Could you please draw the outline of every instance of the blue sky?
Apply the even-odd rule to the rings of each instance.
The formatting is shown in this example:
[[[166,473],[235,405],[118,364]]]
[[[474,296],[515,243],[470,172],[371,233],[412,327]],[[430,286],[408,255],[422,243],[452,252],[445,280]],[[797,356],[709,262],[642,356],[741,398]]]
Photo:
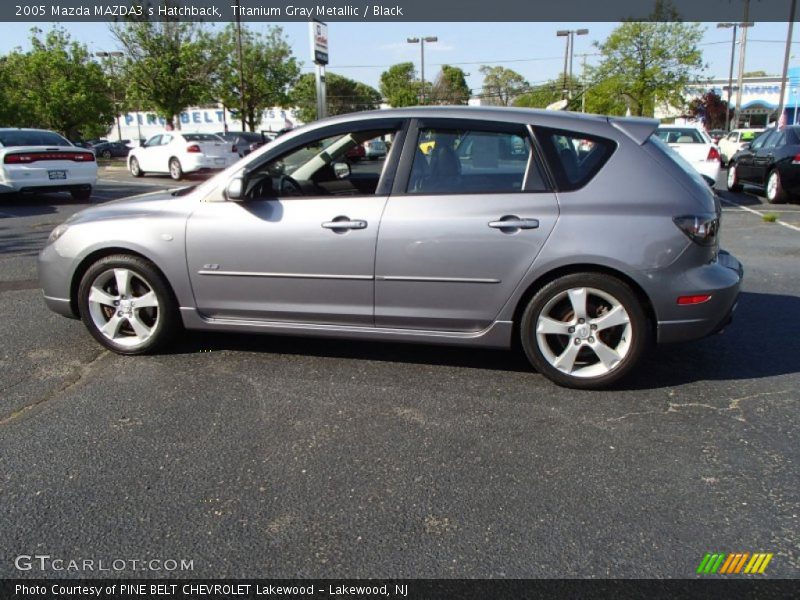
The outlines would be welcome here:
[[[426,44],[426,79],[432,79],[442,63],[458,65],[468,74],[468,83],[474,91],[481,87],[482,78],[478,70],[481,64],[500,65],[516,70],[533,84],[554,78],[563,71],[565,41],[554,34],[557,29],[589,28],[590,34],[576,38],[573,72],[579,76],[583,53],[596,53],[591,42],[603,40],[617,24],[608,23],[386,23],[334,22],[329,24],[330,60],[329,70],[377,87],[380,73],[393,63],[411,60],[419,67],[419,46],[406,43],[406,37],[436,35],[439,43]],[[758,23],[749,32],[745,70],[764,70],[771,74],[781,74],[788,23]],[[702,48],[708,76],[727,77],[731,46],[731,30],[716,28],[716,23],[704,23],[705,33]],[[115,41],[106,23],[67,23],[63,24],[74,38],[86,43],[92,51],[115,49]],[[281,23],[297,57],[305,64],[305,70],[311,70],[307,22]],[[0,42],[0,54],[19,46],[28,48],[29,29],[37,24],[20,23],[6,28]],[[792,53],[798,56],[790,62],[792,66],[800,66],[800,35],[796,26]],[[255,23],[248,25],[254,29],[265,28],[268,24]],[[589,64],[596,60],[596,56],[587,56]],[[44,30],[48,25],[38,24]]]

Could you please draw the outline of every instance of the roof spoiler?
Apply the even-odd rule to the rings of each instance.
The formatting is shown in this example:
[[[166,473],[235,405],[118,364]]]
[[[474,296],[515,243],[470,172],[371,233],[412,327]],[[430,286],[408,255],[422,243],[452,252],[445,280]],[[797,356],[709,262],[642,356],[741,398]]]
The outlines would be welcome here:
[[[650,136],[658,127],[660,122],[656,119],[633,117],[609,117],[608,120],[611,125],[625,134],[640,145],[644,144]]]

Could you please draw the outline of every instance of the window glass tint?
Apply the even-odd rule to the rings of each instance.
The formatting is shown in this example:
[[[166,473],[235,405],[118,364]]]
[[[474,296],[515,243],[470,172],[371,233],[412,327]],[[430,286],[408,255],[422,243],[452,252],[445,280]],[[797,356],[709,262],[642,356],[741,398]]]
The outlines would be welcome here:
[[[212,134],[207,134],[195,133],[193,134],[183,134],[184,140],[191,142],[219,142],[221,141],[219,137]]]
[[[552,166],[560,190],[574,190],[584,186],[591,180],[605,163],[615,149],[615,143],[608,139],[571,132],[544,129],[540,129],[541,138],[549,162]]]
[[[785,138],[784,131],[776,131],[765,140],[763,147],[766,148],[771,148],[782,145]]]
[[[522,129],[519,134],[486,130],[426,129],[420,130],[408,185],[407,192],[412,194],[487,193],[509,193],[522,191],[531,154],[531,142]],[[541,191],[547,189],[537,168],[532,166],[527,191]]]
[[[161,135],[157,135],[152,137],[145,143],[145,146],[152,147],[150,146],[155,146],[159,145],[162,136]]]
[[[70,142],[61,136],[53,132],[43,131],[7,130],[4,131],[0,130],[0,144],[5,147],[20,146],[72,146]]]
[[[362,143],[380,136],[387,136],[389,140],[395,133],[394,129],[346,133],[330,136],[303,143],[277,158],[261,164],[247,176],[246,195],[248,199],[262,199],[296,196],[341,196],[372,195],[376,193],[382,173],[388,161],[360,161],[364,154]]]
[[[764,146],[773,134],[775,130],[767,130],[758,137],[754,141],[751,146],[752,149],[756,150]]]
[[[707,143],[711,140],[706,140],[699,130],[692,128],[659,128],[655,134],[662,140],[667,143],[695,143],[702,144]]]

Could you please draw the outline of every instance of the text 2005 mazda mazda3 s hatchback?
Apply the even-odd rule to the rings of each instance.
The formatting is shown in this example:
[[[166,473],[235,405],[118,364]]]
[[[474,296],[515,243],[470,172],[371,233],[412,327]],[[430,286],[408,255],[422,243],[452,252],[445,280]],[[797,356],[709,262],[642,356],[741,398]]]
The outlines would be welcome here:
[[[712,191],[695,171],[655,136],[657,121],[524,110],[447,107],[377,111],[325,119],[278,138],[203,184],[179,192],[144,195],[80,211],[53,231],[39,258],[40,278],[48,307],[66,316],[80,317],[100,344],[123,355],[150,352],[173,340],[180,325],[196,330],[239,331],[496,347],[508,347],[518,340],[535,369],[558,384],[588,389],[612,383],[633,369],[650,341],[669,342],[700,338],[719,331],[731,320],[742,278],[741,264],[718,247],[720,208]],[[354,146],[378,138],[392,143],[384,162],[349,164],[345,157]]]

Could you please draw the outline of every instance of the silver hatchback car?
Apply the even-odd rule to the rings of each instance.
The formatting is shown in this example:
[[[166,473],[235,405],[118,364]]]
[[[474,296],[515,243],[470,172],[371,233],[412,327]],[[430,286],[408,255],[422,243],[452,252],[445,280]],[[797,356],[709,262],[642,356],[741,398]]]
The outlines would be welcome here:
[[[700,338],[719,331],[730,321],[743,277],[740,262],[718,248],[720,204],[702,177],[655,136],[657,121],[517,109],[432,107],[367,112],[325,119],[278,138],[199,186],[116,201],[79,212],[53,231],[39,258],[40,279],[47,305],[62,315],[81,318],[100,344],[123,355],[151,352],[174,339],[180,326],[195,330],[253,332],[510,348],[517,340],[535,369],[556,383],[576,388],[602,388],[631,371],[651,341],[670,342]],[[344,157],[352,147],[377,137],[393,141],[385,162],[350,166]]]

